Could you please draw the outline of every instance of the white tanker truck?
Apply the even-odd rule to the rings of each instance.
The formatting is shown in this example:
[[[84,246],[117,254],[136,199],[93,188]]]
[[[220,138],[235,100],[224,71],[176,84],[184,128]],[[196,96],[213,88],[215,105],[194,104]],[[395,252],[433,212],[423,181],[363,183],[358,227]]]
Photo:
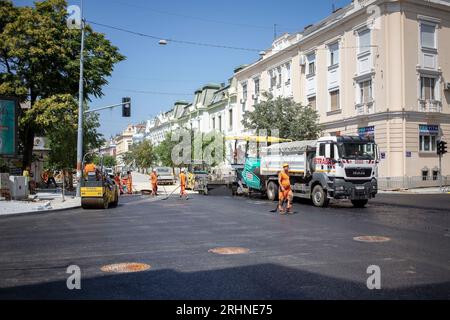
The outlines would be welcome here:
[[[269,199],[276,200],[278,193],[278,175],[284,162],[289,163],[292,189],[295,197],[311,199],[315,206],[326,207],[331,199],[349,199],[355,207],[363,207],[367,204],[369,199],[375,197],[377,190],[377,175],[378,151],[377,146],[372,139],[358,136],[330,136],[308,141],[297,141],[274,144],[266,148],[260,158],[247,158],[241,175],[243,184],[248,188],[266,193]]]

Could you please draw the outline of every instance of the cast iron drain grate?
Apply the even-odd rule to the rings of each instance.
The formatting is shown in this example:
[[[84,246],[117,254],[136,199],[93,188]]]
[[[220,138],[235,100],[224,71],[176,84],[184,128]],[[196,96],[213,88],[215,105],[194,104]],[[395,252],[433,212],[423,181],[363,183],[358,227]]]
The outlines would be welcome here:
[[[145,271],[151,268],[151,266],[147,264],[141,263],[117,263],[119,264],[114,264],[106,265],[101,268],[101,271],[105,272],[118,273],[125,273],[138,272]]]
[[[216,248],[210,249],[208,251],[212,253],[224,255],[228,255],[243,254],[249,253],[249,249],[241,247],[220,247]]]
[[[390,241],[390,238],[381,236],[356,236],[358,237],[354,237],[353,240],[361,242],[385,242]]]

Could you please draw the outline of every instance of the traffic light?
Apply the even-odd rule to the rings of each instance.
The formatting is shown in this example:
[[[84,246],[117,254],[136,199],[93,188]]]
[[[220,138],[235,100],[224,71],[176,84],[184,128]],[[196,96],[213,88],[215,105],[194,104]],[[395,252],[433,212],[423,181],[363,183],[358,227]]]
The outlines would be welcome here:
[[[130,117],[131,115],[131,98],[127,97],[123,97],[125,98],[122,98],[122,117]]]
[[[438,155],[442,155],[447,153],[447,142],[443,141],[438,141],[437,146],[437,153]]]

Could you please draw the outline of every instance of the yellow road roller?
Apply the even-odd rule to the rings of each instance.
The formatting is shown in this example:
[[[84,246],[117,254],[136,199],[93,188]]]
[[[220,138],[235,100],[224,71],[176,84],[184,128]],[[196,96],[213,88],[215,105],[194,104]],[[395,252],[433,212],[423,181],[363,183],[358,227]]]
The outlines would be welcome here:
[[[109,207],[115,207],[118,205],[119,197],[119,189],[115,182],[111,179],[105,174],[95,171],[97,172],[88,172],[86,177],[82,179],[80,188],[81,194],[81,205],[83,209],[106,209]]]

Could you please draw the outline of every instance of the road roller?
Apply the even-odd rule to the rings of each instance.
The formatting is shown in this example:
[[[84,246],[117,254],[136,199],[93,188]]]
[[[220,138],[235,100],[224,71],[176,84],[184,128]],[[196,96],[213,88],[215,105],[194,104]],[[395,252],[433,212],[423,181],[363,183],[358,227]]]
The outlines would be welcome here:
[[[83,209],[106,209],[109,207],[115,207],[118,205],[119,197],[119,188],[112,179],[110,179],[108,175],[97,171],[95,172],[88,172],[86,177],[82,179],[81,184],[81,205]]]

